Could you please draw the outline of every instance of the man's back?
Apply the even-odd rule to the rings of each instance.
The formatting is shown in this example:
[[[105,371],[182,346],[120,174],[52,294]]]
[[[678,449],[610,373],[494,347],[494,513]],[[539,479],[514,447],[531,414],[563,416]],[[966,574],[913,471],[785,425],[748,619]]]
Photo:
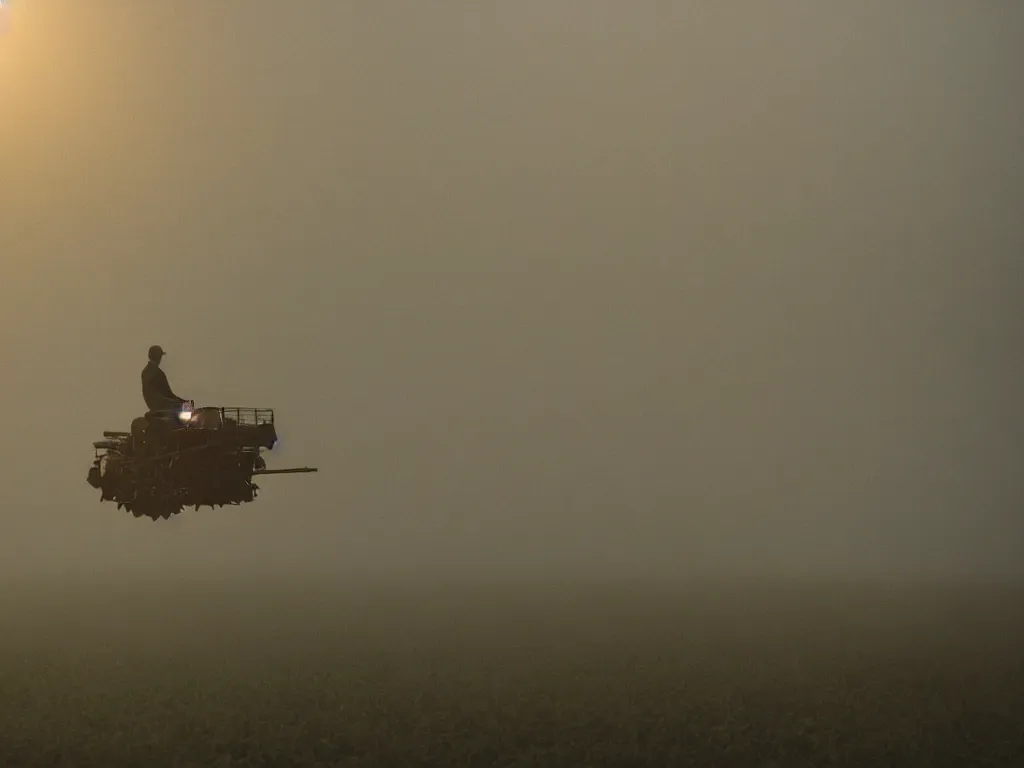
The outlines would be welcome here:
[[[143,396],[147,406],[151,410],[162,410],[168,408],[168,400],[179,400],[171,390],[166,375],[156,362],[150,360],[142,371],[141,375]]]

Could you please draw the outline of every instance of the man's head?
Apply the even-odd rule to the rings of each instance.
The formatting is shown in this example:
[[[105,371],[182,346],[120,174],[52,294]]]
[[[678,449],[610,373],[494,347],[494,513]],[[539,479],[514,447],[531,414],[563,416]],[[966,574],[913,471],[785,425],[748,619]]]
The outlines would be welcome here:
[[[165,353],[161,346],[157,345],[154,345],[149,348],[148,355],[148,359],[156,364],[160,363]]]

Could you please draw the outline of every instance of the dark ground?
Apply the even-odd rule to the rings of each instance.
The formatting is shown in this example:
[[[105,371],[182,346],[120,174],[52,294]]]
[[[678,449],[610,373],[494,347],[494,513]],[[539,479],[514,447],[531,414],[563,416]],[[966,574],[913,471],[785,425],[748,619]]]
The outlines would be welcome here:
[[[233,587],[194,585],[10,588],[0,600],[0,764],[85,766],[294,765],[422,766],[825,766],[1024,765],[1024,591],[1009,589],[756,586],[672,587],[650,585],[462,588],[253,584]]]

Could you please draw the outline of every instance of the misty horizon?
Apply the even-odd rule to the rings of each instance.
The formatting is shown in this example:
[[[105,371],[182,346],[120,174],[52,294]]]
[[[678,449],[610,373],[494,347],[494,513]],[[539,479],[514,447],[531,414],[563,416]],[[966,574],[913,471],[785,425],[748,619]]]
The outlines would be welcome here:
[[[1024,410],[1021,406],[1024,261],[1024,93],[1021,84],[1024,5],[862,3],[839,7],[592,2],[489,4],[222,3],[201,5],[54,2],[13,4],[0,48],[0,350],[6,439],[0,445],[0,573],[26,581],[82,572],[395,574],[610,575],[759,575],[970,578],[1024,578]],[[144,413],[139,378],[149,344],[162,344],[171,387],[198,404],[274,407],[282,444],[267,458],[271,466],[319,466],[318,475],[263,478],[257,502],[150,523],[105,505],[85,482],[95,440]]]

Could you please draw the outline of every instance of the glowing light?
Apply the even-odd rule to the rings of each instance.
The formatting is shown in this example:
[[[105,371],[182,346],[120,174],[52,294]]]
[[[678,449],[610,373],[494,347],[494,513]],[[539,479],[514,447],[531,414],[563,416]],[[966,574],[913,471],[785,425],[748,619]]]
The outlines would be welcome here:
[[[191,411],[185,410],[180,412],[179,417],[181,421],[186,422],[190,421],[193,415]]]

